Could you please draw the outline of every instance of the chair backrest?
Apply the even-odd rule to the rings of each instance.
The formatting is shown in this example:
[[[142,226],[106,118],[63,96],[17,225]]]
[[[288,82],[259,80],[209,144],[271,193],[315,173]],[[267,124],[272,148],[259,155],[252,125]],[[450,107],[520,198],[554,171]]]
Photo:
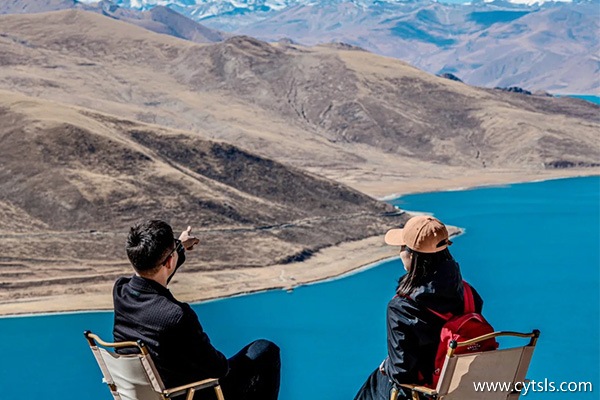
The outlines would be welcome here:
[[[518,386],[526,381],[525,377],[534,351],[538,332],[528,345],[506,349],[476,353],[472,353],[447,356],[436,390],[439,399],[450,400],[460,400],[477,398],[479,400],[515,400],[519,398],[521,387]]]
[[[94,334],[87,331],[85,335],[88,340],[91,349],[103,375],[103,380],[108,386],[115,400],[164,400],[165,398],[162,394],[165,388],[148,353],[143,344],[134,342],[114,343],[107,343],[102,341]],[[132,354],[122,355],[99,347],[96,342],[109,347],[138,347],[140,354]]]

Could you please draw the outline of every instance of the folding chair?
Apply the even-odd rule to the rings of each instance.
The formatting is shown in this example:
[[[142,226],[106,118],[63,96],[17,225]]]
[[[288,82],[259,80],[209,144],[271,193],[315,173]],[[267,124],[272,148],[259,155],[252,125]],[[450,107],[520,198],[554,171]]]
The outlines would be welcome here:
[[[530,333],[506,332],[495,332],[462,342],[451,341],[436,389],[421,386],[408,384],[401,384],[402,387],[411,390],[412,400],[428,399],[447,400],[515,400],[519,399],[522,382],[526,382],[526,375],[540,331],[536,329]],[[470,346],[481,341],[500,336],[513,336],[531,339],[525,346],[476,353],[454,354],[457,347]],[[510,390],[498,387],[493,391],[490,387],[480,386],[486,383],[493,384],[496,382],[510,384]],[[399,394],[398,389],[394,388],[390,396],[390,400],[397,400]]]
[[[221,388],[218,379],[206,379],[166,390],[157,371],[146,346],[142,341],[110,343],[105,342],[90,331],[86,331],[84,334],[103,374],[103,382],[107,384],[115,400],[167,400],[179,395],[186,394],[185,400],[192,400],[196,391],[213,387],[218,400],[224,400]],[[98,344],[104,347],[114,348],[137,347],[140,354],[133,354],[121,355],[98,346]]]

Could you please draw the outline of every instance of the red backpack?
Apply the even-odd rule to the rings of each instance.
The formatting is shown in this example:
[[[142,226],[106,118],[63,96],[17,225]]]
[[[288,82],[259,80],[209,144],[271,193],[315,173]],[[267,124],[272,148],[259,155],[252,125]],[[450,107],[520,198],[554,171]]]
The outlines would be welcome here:
[[[447,321],[442,328],[440,336],[440,341],[435,359],[432,388],[436,388],[445,360],[449,347],[449,343],[453,340],[460,342],[475,338],[479,336],[493,332],[494,330],[481,314],[475,312],[475,303],[471,287],[463,280],[464,292],[463,291],[464,300],[464,314],[460,315],[440,314],[430,309],[431,312]],[[498,349],[498,344],[495,338],[491,338],[473,345],[464,347],[457,347],[454,354],[459,354],[472,353]]]

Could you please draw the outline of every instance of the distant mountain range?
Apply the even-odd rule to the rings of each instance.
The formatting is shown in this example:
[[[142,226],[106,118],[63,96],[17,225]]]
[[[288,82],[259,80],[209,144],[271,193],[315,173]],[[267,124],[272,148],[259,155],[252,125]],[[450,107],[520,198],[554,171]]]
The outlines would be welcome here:
[[[477,88],[427,74],[396,59],[378,56],[352,47],[325,45],[310,48],[286,42],[270,44],[248,37],[234,37],[219,43],[198,44],[152,33],[98,14],[71,10],[45,14],[0,16],[0,52],[4,68],[0,68],[0,89],[91,108],[121,117],[188,131],[203,132],[210,138],[238,144],[248,151],[333,178],[341,171],[348,177],[348,167],[376,168],[388,155],[393,155],[392,163],[406,161],[470,168],[554,168],[562,165],[593,166],[598,163],[591,130],[598,120],[598,107],[585,102]],[[559,146],[557,140],[569,137],[569,145]],[[512,145],[517,136],[522,144],[517,147]],[[406,171],[408,165],[394,168]]]
[[[367,8],[382,5],[402,5],[423,3],[423,0],[323,0],[319,1],[309,0],[241,0],[236,1],[206,0],[111,0],[116,4],[123,7],[140,10],[146,10],[158,6],[165,6],[184,9],[193,9],[197,18],[202,18],[219,15],[237,13],[280,11],[286,8],[301,5],[321,5],[347,3],[355,4],[360,7]],[[477,0],[473,1],[464,1],[465,5],[474,3],[502,5],[506,6],[515,5],[538,5],[560,3],[570,3],[574,0]],[[81,3],[94,3],[98,0],[77,0]],[[589,0],[575,0],[576,4]],[[443,1],[439,3],[449,3]]]
[[[577,0],[569,2],[478,0],[468,4],[446,4],[428,0],[330,0],[326,1],[292,0],[257,0],[221,1],[186,0],[112,0],[111,5],[144,12],[156,6],[167,7],[213,29],[252,36],[267,41],[276,41],[285,38],[306,45],[331,42],[344,42],[379,54],[398,58],[431,73],[453,73],[469,84],[487,87],[521,86],[530,90],[543,90],[555,93],[597,93],[600,89],[600,48],[598,35],[600,2],[596,0]],[[92,3],[92,0],[81,0],[77,3]]]

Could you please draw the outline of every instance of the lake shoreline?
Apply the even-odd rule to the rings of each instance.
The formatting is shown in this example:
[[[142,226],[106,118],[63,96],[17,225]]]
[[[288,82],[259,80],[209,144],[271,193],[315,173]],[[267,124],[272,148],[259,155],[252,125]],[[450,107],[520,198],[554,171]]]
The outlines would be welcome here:
[[[344,243],[321,250],[309,259],[299,263],[283,264],[257,268],[242,268],[231,270],[194,272],[179,274],[175,277],[170,288],[175,296],[180,300],[192,303],[198,303],[271,290],[293,290],[300,286],[342,278],[350,274],[357,273],[397,256],[396,248],[384,245],[383,234],[357,241]],[[0,316],[15,316],[81,312],[108,311],[112,310],[112,282],[96,284],[91,293],[48,296],[35,298],[15,299],[0,304]],[[600,175],[598,169],[571,171],[549,171],[545,173],[517,174],[510,173],[488,176],[465,176],[440,182],[436,179],[415,179],[409,184],[402,185],[403,190],[393,190],[394,196],[385,195],[386,200],[408,194],[427,192],[458,190],[469,190],[483,187]],[[452,231],[455,235],[461,231],[455,227]]]
[[[522,172],[516,171],[493,171],[483,174],[462,174],[458,176],[454,173],[449,175],[441,174],[413,179],[407,178],[398,178],[396,184],[390,184],[388,180],[380,184],[373,182],[362,184],[355,184],[354,187],[372,196],[381,201],[388,201],[404,195],[448,191],[459,191],[526,183],[541,182],[551,180],[575,178],[593,176],[600,176],[600,167],[593,168]]]

